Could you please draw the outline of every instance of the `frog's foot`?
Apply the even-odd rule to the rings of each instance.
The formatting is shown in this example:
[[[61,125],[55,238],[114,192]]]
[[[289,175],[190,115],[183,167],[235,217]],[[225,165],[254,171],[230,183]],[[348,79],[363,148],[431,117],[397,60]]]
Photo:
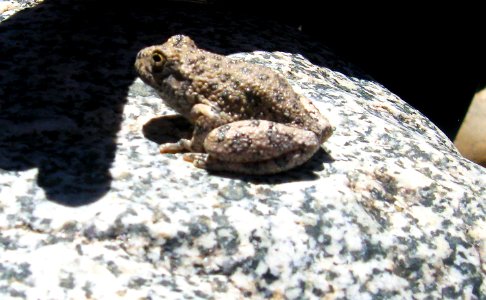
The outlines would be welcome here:
[[[182,156],[185,161],[193,163],[193,165],[199,168],[206,169],[207,169],[206,164],[206,162],[208,158],[208,154],[202,153],[186,153]]]
[[[175,143],[167,143],[160,145],[159,149],[160,153],[178,153],[191,150],[191,141],[187,139],[182,139]]]

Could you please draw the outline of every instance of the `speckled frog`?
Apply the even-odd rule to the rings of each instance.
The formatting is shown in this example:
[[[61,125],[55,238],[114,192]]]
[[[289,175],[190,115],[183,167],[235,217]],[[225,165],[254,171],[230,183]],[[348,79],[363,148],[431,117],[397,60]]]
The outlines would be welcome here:
[[[284,77],[269,68],[229,58],[200,49],[196,45],[188,36],[176,35],[163,44],[144,48],[138,53],[135,66],[141,79],[156,90],[166,104],[191,122],[194,126],[192,140],[182,139],[176,143],[161,144],[160,153],[174,153],[188,151],[184,156],[185,160],[193,163],[196,167],[217,171],[226,171],[249,174],[270,174],[285,171],[307,162],[332,133],[332,129],[328,121],[308,99],[296,93]]]

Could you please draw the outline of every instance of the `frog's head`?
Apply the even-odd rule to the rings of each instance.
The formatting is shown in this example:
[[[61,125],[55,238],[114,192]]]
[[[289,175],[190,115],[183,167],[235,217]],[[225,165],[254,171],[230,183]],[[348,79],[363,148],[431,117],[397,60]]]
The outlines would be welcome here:
[[[138,52],[135,63],[135,67],[140,77],[143,81],[159,91],[160,91],[166,88],[167,81],[184,81],[185,79],[181,71],[181,58],[188,52],[197,49],[195,44],[189,37],[182,35],[175,35],[170,38],[163,44],[145,48]]]
[[[190,52],[197,50],[196,46],[190,38],[182,35],[175,35],[163,44],[149,47],[142,49],[137,55],[135,63],[135,67],[141,79],[147,84],[154,88],[162,98],[166,104],[178,112],[184,115],[188,115],[191,108],[194,104],[195,98],[188,96],[186,92],[189,87],[191,82],[189,72],[184,70],[184,60]]]

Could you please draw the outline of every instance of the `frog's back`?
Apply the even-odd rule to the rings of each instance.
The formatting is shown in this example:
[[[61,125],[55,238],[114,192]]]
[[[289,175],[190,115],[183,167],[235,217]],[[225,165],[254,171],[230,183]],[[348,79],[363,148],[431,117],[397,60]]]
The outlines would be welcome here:
[[[306,112],[300,100],[300,95],[294,92],[291,86],[284,77],[269,68],[262,66],[228,58],[224,56],[202,50],[198,50],[185,58],[184,65],[190,66],[186,71],[192,73],[193,79],[193,84],[201,94],[213,101],[217,101],[219,106],[225,110],[230,109],[234,114],[236,110],[241,111],[242,116],[264,119],[286,123],[292,122],[292,116]]]
[[[238,61],[233,63],[233,69],[236,81],[246,83],[245,88],[249,87],[246,97],[247,101],[256,113],[253,117],[257,119],[262,119],[287,124],[312,131],[326,139],[328,135],[329,125],[328,121],[322,116],[317,108],[312,103],[312,101],[296,93],[293,88],[283,76],[270,68],[245,62]]]
[[[320,137],[329,125],[327,121],[309,100],[296,93],[286,79],[275,71],[267,67],[229,58],[225,56],[213,53],[197,48],[192,40],[175,40],[166,43],[167,47],[164,52],[174,64],[179,64],[174,68],[180,71],[184,78],[191,79],[190,89],[186,92],[192,94],[196,97],[200,97],[200,101],[209,102],[227,115],[228,122],[250,119],[256,119],[272,121],[306,129],[314,132]]]

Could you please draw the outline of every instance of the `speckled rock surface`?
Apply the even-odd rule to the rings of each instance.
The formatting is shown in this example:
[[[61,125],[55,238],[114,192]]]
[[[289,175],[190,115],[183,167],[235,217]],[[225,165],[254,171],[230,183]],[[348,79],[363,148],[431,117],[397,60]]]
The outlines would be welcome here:
[[[242,20],[225,14],[171,6],[158,11],[124,7],[106,11],[65,1],[47,1],[32,9],[23,10],[0,23],[0,154],[0,297],[16,299],[323,299],[485,299],[486,221],[485,213],[486,173],[482,168],[461,157],[448,139],[430,122],[403,101],[320,46],[300,36],[298,31],[261,20]],[[158,155],[158,144],[185,133],[184,122],[168,116],[172,114],[153,91],[136,78],[132,66],[136,52],[144,46],[159,43],[180,31],[192,37],[203,47],[238,58],[271,67],[286,76],[297,91],[310,98],[335,127],[335,133],[311,161],[300,168],[281,175],[262,177],[210,174],[183,161],[180,155]],[[286,32],[286,36],[275,36],[275,32]]]

